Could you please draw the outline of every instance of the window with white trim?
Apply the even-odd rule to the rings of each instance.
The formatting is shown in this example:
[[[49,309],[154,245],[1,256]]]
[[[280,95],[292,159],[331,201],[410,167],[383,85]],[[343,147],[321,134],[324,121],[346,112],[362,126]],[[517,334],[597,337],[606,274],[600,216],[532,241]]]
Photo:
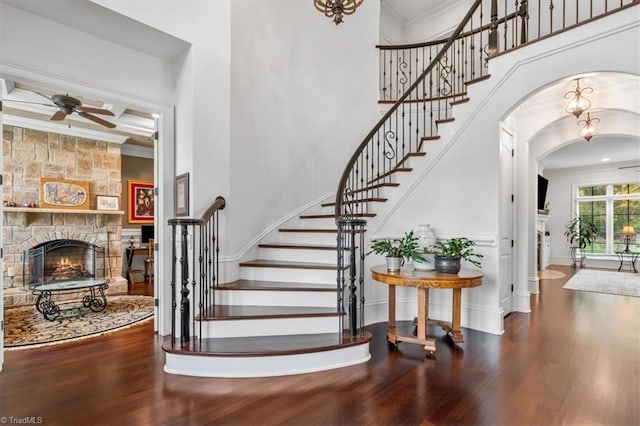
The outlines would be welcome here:
[[[583,253],[606,254],[612,254],[626,249],[628,240],[630,251],[640,251],[640,241],[638,235],[640,231],[640,184],[636,183],[616,184],[585,186],[578,186],[576,197],[576,211],[582,222],[592,222],[596,225],[598,232],[596,237],[589,246],[584,248]],[[635,230],[635,234],[627,235],[622,234],[623,228],[630,226]]]

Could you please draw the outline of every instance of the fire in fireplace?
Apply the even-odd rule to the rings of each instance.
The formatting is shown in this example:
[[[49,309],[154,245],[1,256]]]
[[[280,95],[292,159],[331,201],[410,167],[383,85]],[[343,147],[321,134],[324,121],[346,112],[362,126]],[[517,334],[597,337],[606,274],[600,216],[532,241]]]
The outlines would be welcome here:
[[[23,266],[24,276],[24,286],[35,286],[53,281],[90,279],[95,278],[105,278],[104,249],[93,244],[82,241],[64,239],[45,242],[25,251]]]

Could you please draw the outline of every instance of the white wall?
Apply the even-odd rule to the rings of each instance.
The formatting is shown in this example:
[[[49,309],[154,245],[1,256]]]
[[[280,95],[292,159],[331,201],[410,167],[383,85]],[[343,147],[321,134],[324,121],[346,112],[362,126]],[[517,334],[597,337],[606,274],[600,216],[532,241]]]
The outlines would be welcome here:
[[[227,1],[203,1],[193,2],[150,0],[94,0],[97,3],[190,43],[192,48],[176,62],[176,96],[174,100],[176,107],[176,139],[179,147],[176,151],[176,175],[190,171],[191,215],[196,216],[203,212],[219,194],[228,198],[230,192],[229,175],[230,110],[230,65],[231,61],[230,32],[230,16],[231,4]]]
[[[340,176],[349,157],[378,118],[377,96],[378,58],[375,47],[379,36],[379,3],[365,2],[339,26],[318,12],[311,3],[297,0],[284,0],[276,2],[233,2],[232,9],[231,148],[231,199],[227,214],[233,234],[231,253],[241,252],[260,234],[295,210],[319,198],[334,195]]]
[[[139,97],[140,101],[156,102],[162,104],[169,104],[173,96],[173,84],[174,74],[172,65],[163,60],[58,23],[0,3],[0,77],[14,79],[17,72],[21,75],[20,81],[24,82],[31,73],[45,75],[52,81],[58,79],[67,83],[64,88],[73,89],[74,85],[83,86],[83,93],[75,94],[90,95],[87,90],[95,89],[108,92],[115,96]],[[131,100],[128,104],[132,104],[136,100]]]
[[[599,166],[548,170],[543,175],[549,179],[547,198],[553,208],[552,214],[547,223],[547,229],[552,236],[551,251],[551,263],[567,265],[571,264],[569,246],[564,235],[565,226],[575,215],[575,185],[593,185],[640,182],[640,175],[637,168],[618,169],[618,164]],[[618,268],[618,261],[614,259],[607,261],[585,261],[588,266],[612,267]]]
[[[438,9],[435,13],[425,14],[407,22],[403,32],[403,43],[418,43],[440,38],[447,38],[457,26],[473,4],[473,0],[458,0],[456,1],[449,1],[446,6]],[[489,23],[490,14],[485,12],[485,17],[486,21],[483,24]],[[490,2],[486,2],[485,9],[487,9]]]

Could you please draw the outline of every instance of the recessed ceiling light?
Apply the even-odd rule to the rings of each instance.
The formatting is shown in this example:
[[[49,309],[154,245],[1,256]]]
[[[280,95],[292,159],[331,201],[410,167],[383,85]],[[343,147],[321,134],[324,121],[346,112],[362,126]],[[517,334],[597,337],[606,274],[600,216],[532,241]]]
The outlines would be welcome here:
[[[602,157],[601,162],[609,162],[610,160],[610,158],[603,158]]]

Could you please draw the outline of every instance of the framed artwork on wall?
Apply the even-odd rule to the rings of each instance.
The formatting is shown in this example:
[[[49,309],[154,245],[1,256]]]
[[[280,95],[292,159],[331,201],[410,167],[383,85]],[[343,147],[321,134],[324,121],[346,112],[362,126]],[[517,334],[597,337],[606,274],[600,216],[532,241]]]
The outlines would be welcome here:
[[[152,182],[130,181],[128,183],[128,223],[154,223],[154,186]]]
[[[185,173],[176,177],[175,184],[175,213],[176,217],[189,216],[189,173]]]
[[[89,182],[72,180],[61,179],[52,177],[53,178],[41,178],[40,199],[40,208],[46,208],[77,209],[89,209]]]
[[[119,196],[115,196],[97,195],[96,198],[96,209],[99,210],[115,211],[119,210]]]

